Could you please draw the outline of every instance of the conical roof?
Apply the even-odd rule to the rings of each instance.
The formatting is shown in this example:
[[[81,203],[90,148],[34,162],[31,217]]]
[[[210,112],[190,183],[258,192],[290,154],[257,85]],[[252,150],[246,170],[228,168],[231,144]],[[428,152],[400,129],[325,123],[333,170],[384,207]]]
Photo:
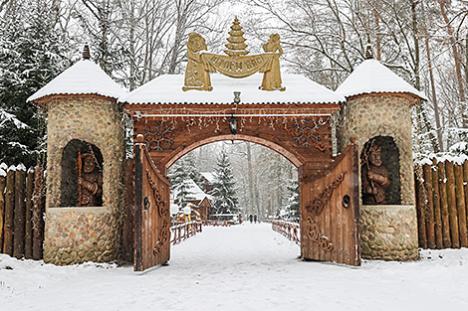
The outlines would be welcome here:
[[[114,98],[116,99],[126,94],[126,90],[121,87],[114,81],[101,69],[99,65],[88,59],[84,59],[79,61],[64,71],[35,93],[28,98],[28,102],[34,102],[47,96],[56,95],[78,95],[91,94]]]
[[[232,56],[239,56],[246,55],[249,53],[246,49],[248,45],[244,42],[247,40],[243,37],[244,33],[239,21],[236,16],[231,27],[231,31],[229,31],[229,36],[227,39],[228,43],[224,45],[228,49],[224,51],[227,55]]]
[[[425,100],[427,99],[423,93],[419,91],[387,67],[382,64],[378,61],[374,59],[368,59],[359,64],[355,69],[337,89],[336,92],[346,97],[364,94],[379,93],[404,93],[413,95]]]

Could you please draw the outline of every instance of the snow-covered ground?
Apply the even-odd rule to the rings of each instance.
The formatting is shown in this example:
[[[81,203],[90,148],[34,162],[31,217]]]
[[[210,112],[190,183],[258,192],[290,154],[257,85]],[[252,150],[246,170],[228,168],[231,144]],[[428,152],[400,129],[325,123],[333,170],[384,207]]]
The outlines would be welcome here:
[[[145,273],[134,273],[130,267],[117,267],[113,265],[84,264],[77,266],[61,267],[30,261],[18,261],[4,255],[0,256],[0,311],[19,310],[84,310],[89,311],[128,310],[305,310],[468,310],[468,249],[424,252],[422,261],[405,263],[365,261],[361,267],[357,268],[296,260],[300,248],[272,230],[268,224],[246,225],[227,228],[205,228],[202,233],[174,247],[169,266],[154,269]]]

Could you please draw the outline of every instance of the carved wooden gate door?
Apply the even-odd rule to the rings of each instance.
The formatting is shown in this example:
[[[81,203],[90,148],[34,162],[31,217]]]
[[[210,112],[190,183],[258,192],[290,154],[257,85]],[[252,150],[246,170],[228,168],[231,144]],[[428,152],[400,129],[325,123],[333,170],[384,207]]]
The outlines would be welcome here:
[[[142,271],[153,266],[167,263],[170,256],[170,183],[159,171],[155,166],[147,151],[144,143],[142,137],[138,137],[138,141],[135,145],[135,213],[134,268],[135,271]]]
[[[305,202],[301,206],[301,255],[303,259],[341,263],[351,265],[360,265],[359,215],[358,194],[358,161],[356,145],[349,145],[345,150],[335,161],[327,173],[320,176],[314,176],[305,168],[301,168],[301,202]]]

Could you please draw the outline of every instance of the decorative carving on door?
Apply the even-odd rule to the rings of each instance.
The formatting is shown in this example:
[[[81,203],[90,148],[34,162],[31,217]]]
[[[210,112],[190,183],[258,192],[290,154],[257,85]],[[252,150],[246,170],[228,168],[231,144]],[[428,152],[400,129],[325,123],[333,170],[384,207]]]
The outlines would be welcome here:
[[[318,244],[320,248],[326,251],[332,251],[334,247],[333,244],[328,237],[321,232],[319,225],[311,216],[307,217],[307,218],[305,226],[306,228],[305,230],[308,238],[313,242]]]
[[[346,172],[343,172],[330,184],[327,186],[325,188],[318,196],[313,199],[311,203],[306,206],[307,210],[315,215],[319,215],[327,205],[327,204],[332,196],[334,190],[343,182]]]

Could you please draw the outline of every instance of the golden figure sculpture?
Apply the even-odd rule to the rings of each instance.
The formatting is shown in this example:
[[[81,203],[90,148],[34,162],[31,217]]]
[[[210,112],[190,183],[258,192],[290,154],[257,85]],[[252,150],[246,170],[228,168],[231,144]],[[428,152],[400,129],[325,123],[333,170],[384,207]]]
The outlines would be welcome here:
[[[280,41],[280,34],[272,34],[267,42],[268,43],[263,44],[263,50],[268,53],[273,53],[273,59],[270,70],[265,72],[263,78],[261,89],[264,90],[279,90],[284,91],[285,89],[282,85],[280,65],[280,61],[279,60],[283,53]]]
[[[185,74],[185,83],[183,89],[184,91],[193,89],[211,91],[212,89],[209,73],[205,68],[204,62],[202,60],[202,56],[201,52],[207,50],[207,46],[204,38],[198,33],[193,32],[189,34],[187,46],[188,61]]]
[[[260,89],[269,91],[278,90],[284,91],[286,89],[282,85],[280,65],[279,59],[283,53],[280,41],[280,36],[276,34],[271,35],[268,41],[263,46],[265,53],[253,55],[248,55],[247,46],[245,42],[244,33],[237,17],[233,21],[226,46],[225,55],[214,54],[205,52],[207,48],[205,40],[200,34],[192,33],[189,36],[187,46],[188,61],[185,76],[183,90],[198,90],[211,91],[212,89],[209,73],[214,72],[218,72],[224,75],[234,78],[244,78],[256,73],[264,73],[263,80]]]
[[[386,189],[390,186],[391,182],[387,168],[383,164],[381,157],[381,146],[372,143],[368,150],[368,151],[364,153],[362,171],[362,180],[363,202],[365,204],[384,204],[388,203],[386,195]]]
[[[77,159],[78,163],[77,165],[78,169],[78,206],[86,207],[93,206],[98,206],[102,205],[102,172],[97,168],[95,155],[91,153],[86,153],[84,154],[79,154]]]

